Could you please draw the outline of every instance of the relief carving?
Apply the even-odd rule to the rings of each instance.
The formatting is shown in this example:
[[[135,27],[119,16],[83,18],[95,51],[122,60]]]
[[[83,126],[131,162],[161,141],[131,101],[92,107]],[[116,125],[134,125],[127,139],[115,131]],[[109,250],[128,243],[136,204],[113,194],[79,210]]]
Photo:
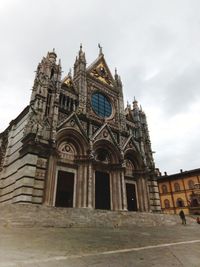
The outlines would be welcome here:
[[[104,64],[99,64],[98,66],[91,71],[92,76],[93,76],[103,82],[109,85],[112,85],[112,80],[109,75],[106,69],[103,65]]]

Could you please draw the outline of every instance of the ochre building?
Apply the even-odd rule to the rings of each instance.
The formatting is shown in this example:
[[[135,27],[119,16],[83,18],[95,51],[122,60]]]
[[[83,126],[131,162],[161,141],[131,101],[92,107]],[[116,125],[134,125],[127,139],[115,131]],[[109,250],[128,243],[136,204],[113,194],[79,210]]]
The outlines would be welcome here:
[[[124,109],[123,89],[121,80],[116,70],[113,77],[106,63],[101,46],[97,59],[87,67],[85,55],[81,46],[75,61],[73,75],[70,73],[61,79],[61,64],[57,60],[55,51],[49,53],[42,59],[37,68],[31,96],[30,104],[12,121],[7,129],[0,134],[0,204],[15,203],[27,203],[40,204],[59,207],[89,208],[98,209],[140,211],[160,211],[160,203],[157,182],[155,176],[155,169],[145,112],[139,108],[136,100],[133,101],[133,105],[128,105]]]
[[[164,174],[166,175],[158,177],[159,192],[160,196],[161,204],[161,208],[164,213],[178,214],[182,208],[186,214],[200,214],[200,169],[193,169],[195,170],[186,171],[174,174],[170,175]]]

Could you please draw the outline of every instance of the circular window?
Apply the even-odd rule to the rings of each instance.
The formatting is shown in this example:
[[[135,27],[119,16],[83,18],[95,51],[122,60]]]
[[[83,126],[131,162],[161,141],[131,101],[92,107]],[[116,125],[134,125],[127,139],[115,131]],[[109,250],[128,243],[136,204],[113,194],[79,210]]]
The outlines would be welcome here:
[[[109,101],[103,94],[99,93],[94,93],[92,96],[92,107],[95,112],[95,113],[101,117],[109,117],[111,115],[112,111],[111,103]]]

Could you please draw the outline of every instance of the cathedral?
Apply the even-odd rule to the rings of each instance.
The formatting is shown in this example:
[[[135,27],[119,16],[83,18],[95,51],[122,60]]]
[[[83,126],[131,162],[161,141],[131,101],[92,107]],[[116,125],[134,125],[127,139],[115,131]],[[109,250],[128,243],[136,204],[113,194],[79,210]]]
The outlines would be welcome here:
[[[50,206],[72,208],[85,208],[118,211],[138,211],[153,212],[160,211],[160,205],[157,181],[146,117],[145,113],[138,105],[136,99],[124,108],[123,89],[121,79],[116,70],[113,75],[107,64],[101,47],[99,45],[99,55],[91,65],[86,66],[86,58],[81,45],[75,61],[73,71],[62,77],[61,65],[54,50],[41,60],[37,67],[29,105],[18,115],[0,135],[0,204],[23,203],[39,204]]]

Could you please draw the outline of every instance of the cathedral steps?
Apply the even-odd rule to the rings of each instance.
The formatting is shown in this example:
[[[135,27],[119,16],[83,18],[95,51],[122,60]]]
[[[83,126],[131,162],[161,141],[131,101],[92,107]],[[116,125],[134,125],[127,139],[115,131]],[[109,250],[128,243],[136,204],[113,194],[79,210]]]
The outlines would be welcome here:
[[[47,206],[26,204],[11,204],[9,205],[1,206],[0,213],[0,226],[25,227],[59,227],[63,228],[76,227],[124,227],[145,226],[149,226],[170,225],[180,224],[180,219],[178,215],[172,215],[152,213],[136,212],[114,211],[94,210],[85,208],[80,209],[48,207]],[[186,218],[189,225],[195,223],[195,220],[189,217]]]

